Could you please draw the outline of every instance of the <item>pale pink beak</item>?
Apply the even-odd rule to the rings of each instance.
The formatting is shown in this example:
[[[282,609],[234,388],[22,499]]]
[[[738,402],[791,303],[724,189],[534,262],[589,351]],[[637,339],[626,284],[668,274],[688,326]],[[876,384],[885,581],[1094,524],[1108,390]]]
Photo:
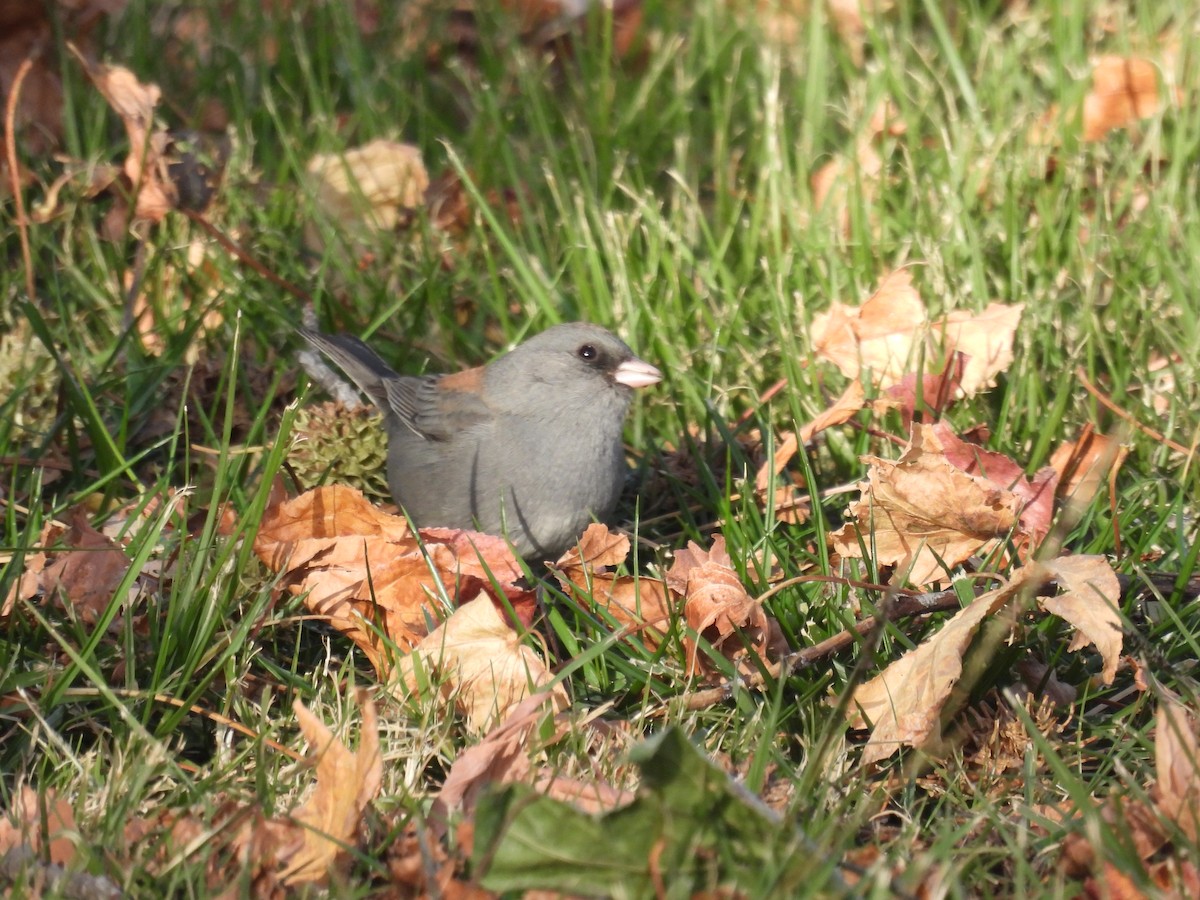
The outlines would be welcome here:
[[[634,389],[650,386],[660,382],[663,378],[661,371],[652,365],[639,359],[635,358],[621,363],[613,374],[614,380],[618,383]]]

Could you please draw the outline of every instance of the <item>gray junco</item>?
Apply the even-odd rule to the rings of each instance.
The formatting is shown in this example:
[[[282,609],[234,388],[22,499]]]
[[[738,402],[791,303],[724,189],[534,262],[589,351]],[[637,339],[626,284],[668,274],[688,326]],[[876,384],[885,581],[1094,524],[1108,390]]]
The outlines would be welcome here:
[[[528,559],[554,558],[571,545],[594,517],[602,518],[612,512],[621,492],[626,467],[622,443],[623,423],[635,389],[655,384],[663,377],[658,369],[636,357],[625,343],[604,328],[575,322],[552,327],[485,366],[449,375],[398,376],[364,342],[347,335],[330,336],[300,328],[300,333],[316,349],[328,356],[385,413],[388,436],[388,480],[393,497],[418,526],[471,528],[508,537],[519,554]]]

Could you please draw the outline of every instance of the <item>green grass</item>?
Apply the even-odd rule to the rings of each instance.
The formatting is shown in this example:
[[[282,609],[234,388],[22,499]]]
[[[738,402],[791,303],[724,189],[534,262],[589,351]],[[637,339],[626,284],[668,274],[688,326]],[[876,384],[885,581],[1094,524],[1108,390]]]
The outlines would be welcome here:
[[[428,36],[411,44],[405,12],[383,12],[378,31],[363,35],[347,3],[300,3],[277,15],[250,4],[138,2],[101,25],[102,55],[162,87],[167,124],[192,127],[206,102],[227,112],[231,145],[217,201],[204,215],[278,276],[311,292],[322,325],[365,334],[400,371],[440,371],[487,361],[509,342],[559,321],[585,319],[612,326],[667,378],[639,399],[627,429],[645,487],[622,513],[647,520],[634,572],[662,565],[689,539],[708,546],[716,522],[751,593],[775,579],[831,570],[824,532],[840,523],[849,495],[826,498],[806,525],[783,525],[742,487],[771,449],[754,444],[808,420],[843,389],[844,378],[812,357],[808,325],[831,302],[860,303],[886,271],[908,262],[931,313],[1024,302],[1014,363],[994,390],[950,410],[954,426],[989,425],[991,445],[1034,471],[1086,422],[1112,434],[1122,424],[1083,389],[1077,369],[1140,421],[1189,448],[1200,438],[1200,169],[1200,115],[1192,4],[906,4],[871,25],[859,69],[818,4],[790,42],[774,43],[747,4],[645,2],[644,51],[615,62],[600,15],[564,58],[522,47],[503,13],[480,13],[480,44],[467,56],[432,51],[447,26],[431,13]],[[23,783],[70,798],[79,824],[82,866],[137,894],[207,896],[206,867],[235,866],[208,848],[163,867],[148,847],[125,848],[124,823],[165,810],[214,812],[227,796],[274,813],[291,809],[306,778],[266,738],[303,750],[290,705],[299,696],[331,724],[357,722],[352,690],[373,680],[348,641],[309,622],[249,550],[272,480],[281,473],[294,402],[307,397],[295,370],[300,301],[212,245],[204,274],[189,273],[183,257],[198,228],[174,214],[140,245],[98,236],[106,205],[73,186],[54,220],[30,229],[37,297],[28,297],[11,200],[0,223],[9,264],[0,273],[2,326],[54,365],[21,363],[0,391],[0,597],[15,583],[45,524],[83,503],[97,523],[121,506],[184,491],[183,513],[130,518],[128,551],[143,631],[114,603],[94,624],[48,601],[0,623],[0,809]],[[852,651],[707,709],[687,711],[677,642],[658,652],[612,640],[607,622],[550,590],[545,624],[578,710],[600,708],[639,737],[676,722],[759,793],[781,784],[779,810],[827,857],[877,846],[859,890],[876,897],[938,883],[955,896],[1074,895],[1080,886],[1056,866],[1064,835],[1085,832],[1116,866],[1147,884],[1125,835],[1093,812],[1099,799],[1153,782],[1152,697],[1129,695],[1130,671],[1055,717],[1066,728],[1039,736],[1002,788],[963,751],[919,770],[898,759],[875,774],[856,767],[857,745],[829,704],[858,676]],[[301,186],[308,158],[385,136],[419,145],[431,174],[456,170],[477,194],[512,191],[519,218],[481,206],[468,233],[453,241],[424,222],[362,248],[319,219],[327,250],[314,255],[301,242],[313,205]],[[1111,554],[1118,572],[1196,573],[1197,463],[1135,429],[1112,508],[1102,494],[1063,538],[1071,552]],[[1187,102],[1093,144],[1065,125],[1052,149],[1028,137],[1051,103],[1070,109],[1088,90],[1089,59],[1106,52],[1162,58],[1162,35],[1183,36],[1175,70]],[[430,702],[383,702],[385,778],[372,839],[423,817],[451,761],[474,739]],[[1200,604],[1177,595],[1126,604],[1128,648],[1159,683],[1195,705]],[[848,587],[809,582],[778,592],[767,604],[797,649],[837,633],[879,599]],[[850,180],[846,232],[835,210],[815,210],[808,178],[834,155],[849,155],[881,100],[893,100],[905,131],[878,139],[882,181]],[[65,84],[65,154],[93,163],[121,161],[127,149],[116,117],[59,45]],[[893,452],[863,429],[838,428],[794,466],[821,492],[864,477],[858,455]],[[163,327],[164,353],[149,355],[125,323],[126,280],[137,268]],[[1065,652],[1066,629],[1042,622],[1021,637],[1073,684],[1086,684],[1091,658]],[[598,764],[581,733],[550,753],[562,772],[629,780],[620,745]],[[987,666],[974,700],[1027,714],[997,691],[1012,684],[1010,655]],[[358,859],[337,894],[366,895],[388,877],[377,861]],[[185,8],[198,11],[209,40],[187,45],[162,34]],[[900,623],[877,650],[892,659],[930,630]],[[1151,362],[1167,356],[1177,386],[1153,409]],[[1052,822],[1040,810],[1067,797],[1089,812],[1080,822]],[[42,186],[60,172],[50,159],[23,157]],[[246,739],[192,705],[249,726],[261,739]],[[217,528],[225,503],[239,516],[235,535]],[[163,579],[139,575],[148,560],[162,566]],[[900,434],[896,417],[870,423]],[[879,580],[864,566],[843,574]]]

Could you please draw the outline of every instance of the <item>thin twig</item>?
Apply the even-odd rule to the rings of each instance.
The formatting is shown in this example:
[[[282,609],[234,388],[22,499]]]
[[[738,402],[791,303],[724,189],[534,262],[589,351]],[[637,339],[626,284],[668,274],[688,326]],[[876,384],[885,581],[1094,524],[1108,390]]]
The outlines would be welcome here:
[[[1086,390],[1100,403],[1120,418],[1148,436],[1165,444],[1172,449],[1189,456],[1193,454],[1194,450],[1170,440],[1160,433],[1138,421],[1133,415],[1120,408],[1116,403],[1103,393],[1090,382],[1082,368],[1077,368],[1076,375]]]
[[[34,302],[36,295],[31,250],[28,232],[29,224],[26,214],[23,195],[20,189],[18,163],[15,142],[15,116],[17,103],[23,82],[33,64],[32,51],[21,63],[14,77],[5,108],[5,149],[9,168],[10,186],[16,210],[16,223],[19,236],[25,273],[26,290],[29,301]]]

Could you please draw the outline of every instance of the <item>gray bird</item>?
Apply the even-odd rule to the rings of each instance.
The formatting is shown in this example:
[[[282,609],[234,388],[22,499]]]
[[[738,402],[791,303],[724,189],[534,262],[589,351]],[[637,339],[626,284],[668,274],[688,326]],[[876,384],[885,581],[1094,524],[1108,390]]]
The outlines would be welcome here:
[[[300,335],[337,365],[385,413],[388,436],[388,481],[393,497],[417,525],[473,529],[508,537],[518,554],[529,560],[553,558],[572,545],[590,521],[610,515],[619,498],[626,470],[622,439],[623,424],[635,389],[660,382],[661,371],[636,357],[622,340],[596,325],[573,323],[550,327],[487,365],[450,375],[404,376],[395,373],[363,341],[348,335],[331,336],[301,328]]]

